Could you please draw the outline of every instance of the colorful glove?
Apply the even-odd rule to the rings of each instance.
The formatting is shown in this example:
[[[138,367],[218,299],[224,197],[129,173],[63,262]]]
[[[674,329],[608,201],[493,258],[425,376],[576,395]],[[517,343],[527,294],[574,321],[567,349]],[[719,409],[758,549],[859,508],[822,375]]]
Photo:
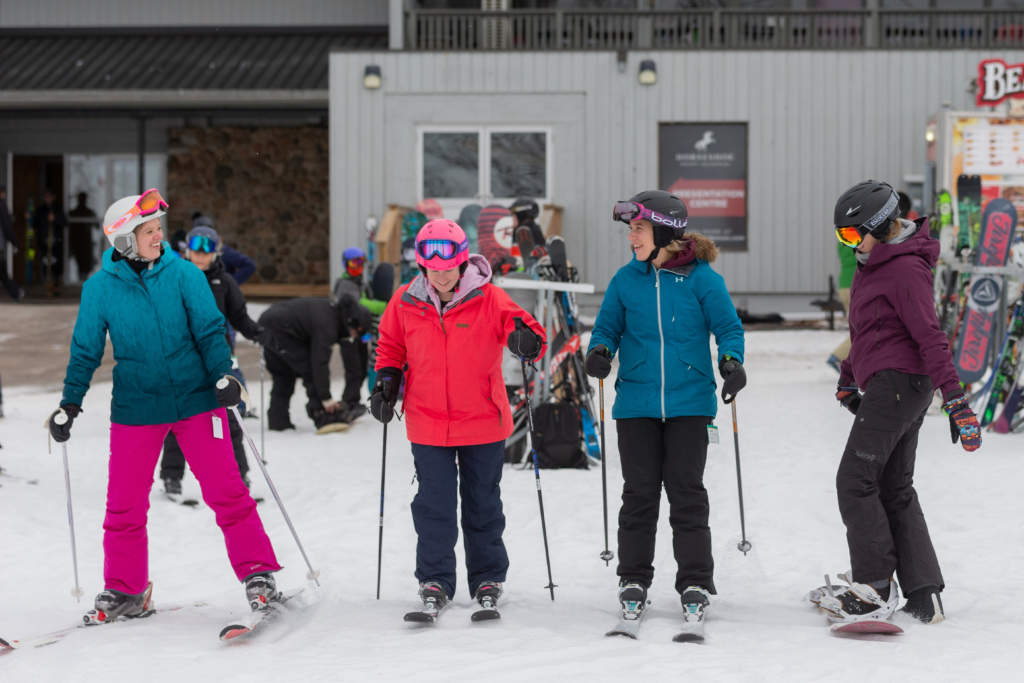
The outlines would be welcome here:
[[[589,352],[585,361],[585,370],[588,375],[600,379],[605,379],[610,373],[612,357],[611,353],[607,347],[603,345],[598,345]]]
[[[384,424],[390,422],[394,415],[394,406],[397,401],[402,374],[400,369],[392,367],[385,367],[378,371],[375,385],[370,397],[370,411],[374,418]]]
[[[746,376],[745,371],[741,363],[735,359],[725,355],[720,362],[719,366],[719,370],[723,380],[722,390],[721,394],[723,402],[730,403],[734,400],[736,395],[746,384]]]
[[[855,415],[857,414],[861,401],[861,396],[859,389],[856,385],[841,385],[837,387],[836,398],[841,404],[845,408]]]
[[[967,399],[963,394],[946,401],[943,405],[943,409],[949,417],[951,438],[954,445],[959,439],[963,448],[969,452],[976,450],[981,446],[980,424],[974,412],[970,409]]]
[[[63,404],[63,405],[52,413],[48,422],[49,431],[53,439],[59,443],[66,442],[70,437],[70,430],[74,419],[80,414],[81,410],[77,404]]]
[[[507,341],[507,346],[512,353],[517,357],[524,359],[530,363],[538,357],[543,346],[543,339],[526,325],[521,318],[515,318],[515,329],[509,333]]]

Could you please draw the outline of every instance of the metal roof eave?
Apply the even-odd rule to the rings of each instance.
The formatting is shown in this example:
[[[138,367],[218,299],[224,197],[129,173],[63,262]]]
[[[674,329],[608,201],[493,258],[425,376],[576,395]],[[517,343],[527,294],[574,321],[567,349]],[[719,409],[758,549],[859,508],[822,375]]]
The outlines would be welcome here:
[[[58,90],[0,90],[0,109],[6,110],[26,108],[39,109],[53,108],[60,109],[73,107],[92,108],[192,109],[199,108],[230,108],[234,109],[257,108],[261,109],[274,108],[288,109],[295,108],[327,108],[329,99],[327,90],[85,90],[62,89]]]

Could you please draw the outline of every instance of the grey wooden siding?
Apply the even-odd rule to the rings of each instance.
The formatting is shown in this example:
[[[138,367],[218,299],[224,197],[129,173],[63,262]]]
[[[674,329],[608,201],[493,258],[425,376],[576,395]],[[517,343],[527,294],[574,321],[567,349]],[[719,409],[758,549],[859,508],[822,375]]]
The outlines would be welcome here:
[[[975,108],[967,88],[982,58],[1001,57],[1009,63],[1024,62],[1024,50],[995,53],[984,51],[772,51],[634,52],[620,73],[614,52],[526,53],[336,53],[331,56],[330,87],[332,255],[365,238],[362,228],[367,213],[379,215],[388,202],[411,203],[417,201],[415,181],[405,182],[403,191],[394,191],[393,174],[415,177],[416,150],[388,147],[388,101],[393,95],[420,96],[433,116],[422,123],[502,123],[472,119],[457,107],[435,106],[449,94],[521,94],[526,108],[533,93],[584,94],[583,141],[575,158],[555,159],[560,172],[584,175],[584,200],[565,204],[564,234],[585,278],[603,290],[614,271],[628,259],[623,228],[609,219],[611,202],[657,184],[658,121],[744,121],[749,122],[748,253],[724,253],[716,265],[734,294],[798,294],[823,291],[828,274],[837,272],[836,243],[830,227],[834,197],[851,184],[872,176],[903,186],[903,177],[925,172],[925,122],[944,102],[961,111]],[[639,86],[635,76],[641,59],[655,59],[659,80],[654,87]],[[366,91],[360,84],[365,64],[380,64],[384,83],[380,91]],[[558,201],[560,179],[556,176],[552,195]]]
[[[383,26],[388,24],[388,0],[218,0],[214,2],[201,0],[0,0],[0,28],[52,27],[77,27],[247,25],[273,26],[290,25],[317,26],[327,24],[351,26],[368,25]]]

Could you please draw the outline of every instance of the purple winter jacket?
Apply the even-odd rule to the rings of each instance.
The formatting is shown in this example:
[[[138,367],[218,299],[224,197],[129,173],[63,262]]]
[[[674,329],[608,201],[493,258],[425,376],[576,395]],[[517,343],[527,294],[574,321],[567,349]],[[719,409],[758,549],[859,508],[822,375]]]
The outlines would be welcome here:
[[[939,242],[930,236],[926,218],[917,220],[918,229],[910,238],[899,244],[880,243],[875,246],[866,265],[858,265],[853,281],[849,314],[851,345],[849,357],[842,363],[839,386],[857,385],[863,389],[876,372],[887,370],[930,376],[934,386],[941,389],[945,400],[963,393],[952,359],[947,337],[940,329],[933,300],[933,269],[940,250]]]

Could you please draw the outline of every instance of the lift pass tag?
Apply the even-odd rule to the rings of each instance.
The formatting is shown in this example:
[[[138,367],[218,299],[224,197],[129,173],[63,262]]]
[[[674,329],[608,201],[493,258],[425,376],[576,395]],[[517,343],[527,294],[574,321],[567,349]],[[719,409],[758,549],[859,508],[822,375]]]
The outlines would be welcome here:
[[[214,415],[212,417],[213,436],[217,439],[223,439],[224,437],[222,420],[218,416]]]
[[[708,443],[711,444],[719,444],[719,432],[718,427],[713,424],[709,424],[707,427]]]

